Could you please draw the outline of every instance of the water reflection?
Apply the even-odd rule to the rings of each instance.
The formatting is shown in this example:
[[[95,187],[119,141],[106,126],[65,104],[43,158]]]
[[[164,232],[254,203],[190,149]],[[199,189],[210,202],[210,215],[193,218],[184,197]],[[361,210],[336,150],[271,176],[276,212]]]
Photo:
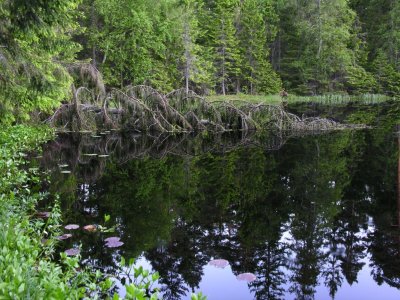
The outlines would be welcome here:
[[[386,286],[394,287],[385,299],[393,295],[400,296],[400,264],[399,197],[397,193],[400,165],[399,153],[400,141],[389,130],[346,131],[315,136],[293,137],[225,135],[213,136],[162,136],[158,137],[109,135],[99,138],[88,135],[61,135],[57,141],[46,146],[42,166],[53,171],[48,189],[61,193],[63,216],[66,223],[89,224],[103,224],[103,215],[110,214],[119,236],[125,244],[119,250],[105,248],[103,240],[108,234],[77,232],[74,240],[63,242],[62,247],[69,248],[81,242],[85,262],[112,274],[120,255],[129,258],[143,256],[153,269],[160,273],[160,286],[165,299],[180,299],[201,288],[208,262],[213,259],[224,259],[230,262],[229,270],[235,275],[247,272],[254,273],[258,279],[248,284],[247,292],[239,299],[317,299],[322,288],[332,299],[344,292],[350,296],[357,285],[362,269],[371,271],[369,290],[379,290]],[[60,173],[60,165],[67,164],[71,174]],[[92,153],[111,155],[107,157],[84,155]],[[218,299],[215,295],[209,294],[209,299]]]

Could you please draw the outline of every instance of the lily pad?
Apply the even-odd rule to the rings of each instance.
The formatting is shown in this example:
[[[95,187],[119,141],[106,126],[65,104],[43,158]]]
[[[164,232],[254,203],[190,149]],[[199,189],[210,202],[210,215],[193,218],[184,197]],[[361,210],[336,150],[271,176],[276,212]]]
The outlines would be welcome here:
[[[77,248],[70,248],[72,249],[68,249],[64,252],[68,255],[66,256],[75,256],[79,254],[80,252],[81,251]]]
[[[221,259],[214,259],[216,260],[211,260],[209,263],[209,265],[219,268],[222,268],[223,269],[229,265],[229,262],[227,260]]]
[[[243,273],[236,276],[237,279],[242,281],[251,282],[257,279],[256,275],[255,275],[252,273]]]
[[[124,243],[120,241],[110,241],[112,242],[107,242],[106,245],[106,247],[111,248],[116,248],[122,246]]]
[[[97,226],[95,225],[87,225],[83,227],[84,230],[88,232],[93,232],[97,231]]]
[[[64,227],[64,228],[68,230],[75,230],[79,228],[79,225],[75,224],[69,224]]]
[[[44,219],[49,218],[51,214],[50,212],[37,212],[35,213],[36,217]]]
[[[65,240],[72,237],[72,234],[62,234],[64,235],[57,236],[56,239],[61,240]]]
[[[120,240],[120,238],[118,237],[111,237],[107,238],[104,240],[106,243],[119,242]]]

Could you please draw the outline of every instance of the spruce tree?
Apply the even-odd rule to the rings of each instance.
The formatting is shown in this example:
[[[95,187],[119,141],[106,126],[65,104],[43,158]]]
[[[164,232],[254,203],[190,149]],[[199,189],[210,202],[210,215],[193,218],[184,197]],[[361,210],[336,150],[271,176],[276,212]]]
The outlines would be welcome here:
[[[397,96],[400,84],[398,79],[400,76],[400,20],[398,17],[400,13],[400,2],[395,0],[385,0],[381,1],[375,0],[352,0],[351,5],[356,10],[362,26],[362,31],[366,38],[366,46],[368,54],[368,59],[366,65],[369,71],[373,72],[375,78],[379,85],[378,92]]]
[[[282,44],[280,67],[280,73],[285,81],[291,81],[293,90],[300,93],[314,94],[326,92],[333,92],[343,90],[346,79],[348,68],[358,64],[354,61],[355,51],[349,45],[354,37],[353,30],[355,19],[355,13],[349,6],[346,0],[318,1],[299,1],[279,2],[279,10],[281,18],[281,33],[277,36],[283,39]]]
[[[239,44],[242,56],[241,77],[244,82],[245,88],[250,94],[259,93],[277,93],[282,85],[280,79],[272,68],[270,62],[269,47],[269,43],[273,39],[276,32],[276,27],[270,23],[270,18],[275,17],[271,1],[252,0],[244,0],[241,4],[240,9],[239,30],[237,34],[239,40]]]
[[[203,8],[201,1],[191,0],[184,0],[182,4],[182,14],[181,18],[182,22],[182,37],[183,53],[181,62],[181,66],[184,80],[184,84],[186,92],[190,89],[194,89],[204,93],[210,90],[213,84],[213,68],[212,61],[208,59],[210,56],[210,49],[200,43],[200,40],[203,39],[205,34],[199,24],[199,17]]]
[[[239,42],[236,36],[235,20],[237,16],[239,1],[237,0],[219,0],[208,4],[207,3],[206,9],[208,8],[210,12],[210,22],[206,25],[209,32],[210,39],[207,43],[214,49],[214,57],[213,61],[216,72],[215,75],[218,83],[217,92],[221,92],[224,96],[228,92],[233,92],[237,90],[237,79],[240,74],[241,56],[239,50]]]

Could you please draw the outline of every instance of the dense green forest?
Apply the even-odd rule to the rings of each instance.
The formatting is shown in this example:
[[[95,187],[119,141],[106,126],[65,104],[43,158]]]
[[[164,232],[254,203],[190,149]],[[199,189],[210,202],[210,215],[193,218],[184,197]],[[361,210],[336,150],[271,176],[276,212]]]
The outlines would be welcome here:
[[[1,124],[28,119],[30,112],[49,110],[70,99],[71,83],[79,81],[76,70],[92,75],[98,69],[108,87],[146,84],[164,92],[184,87],[200,94],[276,94],[283,88],[294,94],[311,95],[330,93],[345,93],[352,94],[377,93],[395,96],[400,94],[400,4],[397,0],[213,0],[31,0],[0,0],[0,110]]]

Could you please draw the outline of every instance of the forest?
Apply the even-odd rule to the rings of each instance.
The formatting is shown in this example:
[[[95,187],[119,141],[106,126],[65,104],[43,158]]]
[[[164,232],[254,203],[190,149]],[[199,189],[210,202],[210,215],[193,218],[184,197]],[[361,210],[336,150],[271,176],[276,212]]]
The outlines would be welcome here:
[[[186,299],[196,300],[233,298],[248,299],[371,299],[378,293],[386,299],[399,299],[400,285],[400,0],[0,0],[0,229],[0,299]]]
[[[164,93],[182,87],[202,95],[230,95],[238,93],[260,95],[277,94],[283,89],[294,95],[349,94],[383,94],[398,97],[400,90],[400,2],[395,0],[314,0],[220,0],[216,1],[198,0],[60,0],[48,1],[0,0],[0,123],[7,124],[24,121],[35,115],[52,111],[62,103],[71,101],[71,84],[81,85],[82,75],[104,81],[107,89],[146,84]]]

